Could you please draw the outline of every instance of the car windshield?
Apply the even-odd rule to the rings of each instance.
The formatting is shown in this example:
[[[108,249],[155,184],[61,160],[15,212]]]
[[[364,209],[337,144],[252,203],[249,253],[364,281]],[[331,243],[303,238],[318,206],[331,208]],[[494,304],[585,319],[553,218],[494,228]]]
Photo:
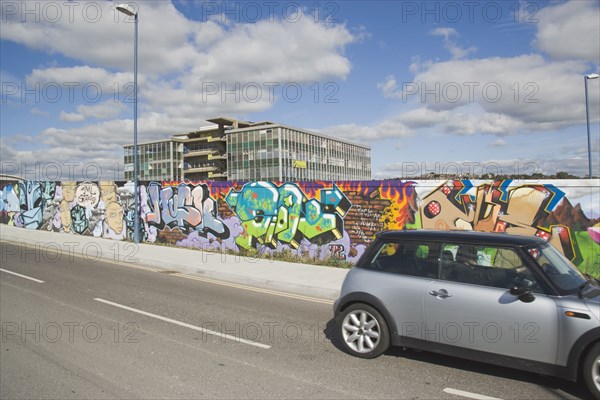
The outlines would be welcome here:
[[[584,275],[578,270],[573,265],[566,257],[550,244],[546,244],[541,246],[536,246],[528,248],[529,253],[534,259],[538,265],[557,288],[560,290],[561,294],[571,294],[576,292],[586,281]]]

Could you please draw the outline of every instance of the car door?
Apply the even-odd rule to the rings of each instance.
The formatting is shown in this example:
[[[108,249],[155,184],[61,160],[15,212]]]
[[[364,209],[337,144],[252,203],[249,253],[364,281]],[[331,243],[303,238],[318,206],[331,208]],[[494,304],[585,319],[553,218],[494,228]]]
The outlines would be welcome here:
[[[379,248],[374,249],[371,259],[368,264],[353,272],[357,275],[353,281],[358,283],[348,291],[362,291],[367,292],[379,299],[389,312],[392,318],[392,327],[396,327],[397,336],[417,338],[420,327],[424,325],[423,312],[423,298],[422,294],[429,286],[435,277],[431,273],[432,269],[427,260],[430,251],[428,245],[409,241],[382,240]]]
[[[425,324],[421,333],[423,339],[437,343],[552,364],[556,363],[558,339],[558,311],[556,301],[550,296],[546,295],[536,280],[535,276],[521,257],[517,248],[506,248],[488,245],[482,246],[468,246],[458,243],[445,243],[442,247],[440,257],[440,272],[438,278],[428,286],[424,294],[424,314]],[[526,302],[511,293],[510,288],[514,286],[516,281],[532,290],[533,301]],[[447,258],[443,261],[442,254]]]

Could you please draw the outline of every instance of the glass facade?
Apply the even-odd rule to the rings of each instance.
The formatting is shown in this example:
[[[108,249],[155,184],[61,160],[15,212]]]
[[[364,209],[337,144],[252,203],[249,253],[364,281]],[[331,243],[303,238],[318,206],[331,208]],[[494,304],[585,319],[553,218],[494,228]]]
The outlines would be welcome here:
[[[280,174],[279,170],[280,160],[278,129],[260,127],[260,129],[253,129],[241,132],[237,132],[229,131],[227,136],[228,158],[228,180],[278,180]]]
[[[228,132],[228,180],[367,180],[371,179],[371,171],[370,148],[312,133],[278,125],[272,125],[244,129],[232,130]]]
[[[158,180],[179,180],[182,178],[181,171],[183,156],[183,143],[171,140],[166,140],[152,143],[138,144],[139,179],[143,181]],[[124,147],[124,178],[127,180],[133,180],[133,175],[134,171],[133,164],[134,155],[133,150],[133,145]]]

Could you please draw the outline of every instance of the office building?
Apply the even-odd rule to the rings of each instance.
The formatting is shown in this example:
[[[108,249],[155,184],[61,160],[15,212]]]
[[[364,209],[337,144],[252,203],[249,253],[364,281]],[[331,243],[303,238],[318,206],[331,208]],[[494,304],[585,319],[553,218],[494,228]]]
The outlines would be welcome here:
[[[259,122],[249,122],[226,118],[216,118],[207,121],[215,124],[190,132],[173,135],[171,139],[138,145],[140,154],[140,180],[186,179],[191,180],[269,180],[278,181],[311,180],[371,180],[371,169],[370,148],[305,130],[267,121]],[[133,166],[132,162],[133,146],[125,146],[125,179],[132,179]],[[156,173],[158,167],[167,174]],[[175,171],[168,166],[180,169]]]

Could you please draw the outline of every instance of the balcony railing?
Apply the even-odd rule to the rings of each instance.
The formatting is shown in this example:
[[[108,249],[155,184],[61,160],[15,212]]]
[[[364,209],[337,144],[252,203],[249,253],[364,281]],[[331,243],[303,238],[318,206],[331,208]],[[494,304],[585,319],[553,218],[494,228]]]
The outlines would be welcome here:
[[[199,156],[210,155],[217,153],[219,153],[219,149],[201,149],[199,150],[191,150],[187,152],[184,152],[184,158],[189,157]]]
[[[187,173],[208,172],[214,171],[218,171],[219,170],[219,166],[214,165],[216,166],[205,166],[191,167],[193,166],[184,167],[184,171]]]
[[[226,141],[226,137],[225,135],[223,136],[204,136],[196,138],[189,138],[185,140],[186,143],[193,142],[199,142],[203,141],[210,142],[221,142]]]

